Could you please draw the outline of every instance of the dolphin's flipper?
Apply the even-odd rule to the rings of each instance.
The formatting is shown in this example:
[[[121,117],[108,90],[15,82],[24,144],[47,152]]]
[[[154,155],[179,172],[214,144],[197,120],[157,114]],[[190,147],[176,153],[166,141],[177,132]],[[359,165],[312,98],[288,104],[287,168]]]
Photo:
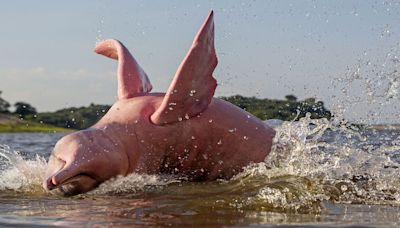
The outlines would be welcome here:
[[[217,84],[216,80],[213,78],[212,74],[217,65],[218,60],[215,52],[214,43],[214,32],[213,11],[211,11],[203,25],[194,39],[192,46],[185,58],[179,67],[169,88],[159,108],[151,115],[151,120],[154,124],[161,125],[172,123],[187,119],[197,115],[205,110],[208,106],[214,94]]]
[[[151,91],[152,86],[146,74],[143,70],[135,60],[128,50],[122,43],[117,40],[112,39],[108,39],[96,45],[95,52],[102,55],[115,59],[119,61],[118,66],[118,99],[128,99],[134,97],[143,95]]]

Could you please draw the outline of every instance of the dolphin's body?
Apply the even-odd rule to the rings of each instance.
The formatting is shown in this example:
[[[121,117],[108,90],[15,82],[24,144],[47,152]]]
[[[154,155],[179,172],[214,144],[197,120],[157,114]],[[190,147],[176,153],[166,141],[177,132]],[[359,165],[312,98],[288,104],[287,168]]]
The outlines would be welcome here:
[[[192,180],[213,180],[219,178],[229,178],[241,171],[243,167],[251,163],[262,162],[271,150],[274,131],[257,118],[243,110],[227,102],[213,97],[217,82],[212,75],[217,63],[214,45],[214,33],[213,12],[211,12],[196,37],[191,48],[179,68],[167,93],[149,93],[152,87],[147,76],[127,50],[118,40],[107,40],[97,45],[95,52],[119,60],[118,73],[118,100],[100,121],[89,129],[73,133],[62,138],[56,145],[49,162],[43,187],[48,190],[57,189],[58,194],[71,195],[87,192],[106,180],[119,175],[126,175],[133,172],[150,174],[165,173],[183,174]]]

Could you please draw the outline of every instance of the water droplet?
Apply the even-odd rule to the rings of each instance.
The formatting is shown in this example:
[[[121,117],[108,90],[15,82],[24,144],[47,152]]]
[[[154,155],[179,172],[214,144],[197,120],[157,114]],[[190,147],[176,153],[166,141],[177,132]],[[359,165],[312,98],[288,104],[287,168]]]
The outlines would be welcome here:
[[[178,121],[182,121],[184,119],[182,117],[178,117]]]
[[[185,119],[189,119],[190,118],[188,114],[186,112],[185,117]]]
[[[202,154],[202,156],[206,161],[208,158],[207,154]]]
[[[209,123],[212,123],[214,121],[211,119],[210,118]]]
[[[189,96],[194,96],[194,95],[196,92],[196,90],[191,90],[189,94]]]
[[[191,139],[194,140],[195,138],[195,136],[191,136]]]
[[[237,129],[235,128],[227,130],[231,133],[235,132]]]
[[[222,144],[222,140],[220,139],[217,143],[217,145],[221,145]]]
[[[248,140],[250,138],[247,136],[243,136],[244,141],[245,140]]]

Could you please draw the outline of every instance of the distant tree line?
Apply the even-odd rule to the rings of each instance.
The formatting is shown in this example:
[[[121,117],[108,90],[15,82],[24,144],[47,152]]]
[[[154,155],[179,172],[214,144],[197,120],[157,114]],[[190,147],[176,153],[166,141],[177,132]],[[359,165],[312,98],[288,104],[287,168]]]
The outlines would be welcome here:
[[[316,101],[315,98],[308,98],[298,102],[297,98],[293,95],[286,95],[285,100],[267,99],[261,99],[254,97],[246,97],[239,95],[233,95],[235,96],[223,97],[219,97],[249,112],[263,120],[267,119],[296,120],[306,115],[306,113],[311,113],[311,118],[331,118],[331,112],[324,107],[324,103],[321,101]],[[104,116],[111,106],[107,105],[97,105],[92,103],[87,107],[74,107],[62,109],[54,112],[49,112],[37,113],[36,109],[28,103],[22,102],[18,102],[14,104],[15,110],[13,113],[9,111],[10,104],[8,102],[1,98],[1,90],[0,92],[0,113],[12,114],[24,119],[53,125],[60,127],[76,129],[84,129],[89,127],[96,123],[100,118]]]
[[[10,112],[9,109],[11,107],[10,103],[1,97],[2,91],[0,91],[0,113],[5,114],[14,114],[20,117],[24,117],[28,115],[33,115],[37,114],[37,112],[35,108],[28,103],[22,102],[16,102],[14,105],[15,110],[14,112]]]
[[[305,116],[307,113],[311,113],[311,118],[326,118],[330,119],[332,115],[330,111],[326,109],[322,101],[316,101],[315,98],[308,98],[298,102],[297,98],[293,95],[289,95],[285,96],[286,100],[266,99],[261,99],[254,97],[246,97],[239,95],[236,95],[228,97],[219,97],[251,113],[259,118],[263,120],[270,119],[278,119],[286,121],[298,119]]]
[[[9,113],[8,108],[9,110],[10,104],[10,103],[5,100],[1,97],[2,91],[0,91],[0,113]]]
[[[30,120],[53,125],[60,127],[76,129],[84,129],[89,127],[95,124],[100,118],[104,116],[111,106],[107,105],[96,105],[92,103],[87,107],[74,107],[58,110],[54,112],[46,112],[40,113],[34,116],[28,116],[29,120]]]

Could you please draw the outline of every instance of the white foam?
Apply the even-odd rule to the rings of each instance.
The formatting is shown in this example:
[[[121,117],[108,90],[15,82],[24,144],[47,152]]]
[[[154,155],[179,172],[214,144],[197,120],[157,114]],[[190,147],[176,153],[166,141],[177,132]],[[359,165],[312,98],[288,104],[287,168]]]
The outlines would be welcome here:
[[[34,160],[26,160],[16,151],[12,151],[8,146],[4,145],[0,145],[0,155],[3,159],[0,172],[0,190],[11,190],[21,192],[32,192],[42,191],[41,185],[44,175],[46,164],[47,164],[45,159],[37,155]]]

